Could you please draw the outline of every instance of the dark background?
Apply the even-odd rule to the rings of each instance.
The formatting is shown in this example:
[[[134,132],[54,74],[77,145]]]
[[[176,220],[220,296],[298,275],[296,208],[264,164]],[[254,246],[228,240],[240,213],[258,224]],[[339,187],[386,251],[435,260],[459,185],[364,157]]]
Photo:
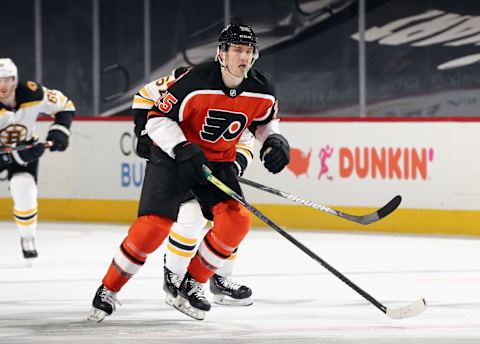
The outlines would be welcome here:
[[[148,80],[153,80],[169,73],[175,66],[198,63],[215,55],[216,41],[225,21],[224,0],[195,1],[191,0],[150,0],[150,20],[151,74],[145,75],[144,1],[138,0],[98,0],[100,41],[99,57],[100,69],[100,88],[99,111],[94,112],[93,29],[95,24],[92,14],[95,0],[39,0],[41,5],[42,51],[42,83],[48,87],[61,90],[74,101],[79,115],[89,116],[127,114],[133,94]],[[358,31],[358,3],[354,0],[242,0],[230,0],[231,21],[251,25],[259,37],[261,53],[255,67],[270,73],[276,82],[281,112],[284,116],[358,116],[359,90],[359,67],[358,41],[350,37]],[[387,45],[374,41],[366,41],[367,96],[368,117],[398,116],[406,117],[455,116],[480,116],[480,97],[476,96],[480,83],[480,67],[478,63],[446,70],[438,70],[437,65],[464,56],[480,53],[480,45],[448,46],[442,43],[426,46],[413,46],[413,42],[397,45]],[[0,57],[12,57],[19,69],[20,79],[35,79],[35,0],[2,0],[4,12],[0,24]],[[449,0],[368,0],[366,7],[366,29],[383,26],[400,19],[435,9],[450,14],[476,16],[480,15],[480,2],[476,0],[453,1]]]

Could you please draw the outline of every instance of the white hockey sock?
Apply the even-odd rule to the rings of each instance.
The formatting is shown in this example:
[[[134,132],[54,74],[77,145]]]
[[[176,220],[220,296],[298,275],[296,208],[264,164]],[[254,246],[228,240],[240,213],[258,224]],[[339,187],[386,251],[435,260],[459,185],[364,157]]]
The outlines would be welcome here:
[[[185,274],[189,263],[194,254],[198,239],[204,226],[206,225],[207,221],[203,216],[199,204],[197,200],[192,200],[182,204],[179,211],[177,222],[173,224],[172,228],[169,235],[166,253],[166,259],[165,266],[171,271],[177,274],[183,275]]]
[[[187,237],[180,234],[175,230],[177,226],[174,224],[169,234],[166,255],[165,266],[171,271],[177,274],[184,275],[186,271],[191,258],[194,255],[197,242],[197,238],[195,236],[191,237]]]
[[[10,192],[12,196],[14,204],[13,212],[15,221],[21,237],[26,238],[34,237],[36,232],[38,212],[37,199],[37,185],[32,175],[28,173],[18,173],[13,175],[10,181]]]
[[[223,266],[222,266],[216,270],[215,274],[220,275],[218,276],[228,277],[232,275],[235,261],[237,255],[236,250],[226,261],[225,259]]]

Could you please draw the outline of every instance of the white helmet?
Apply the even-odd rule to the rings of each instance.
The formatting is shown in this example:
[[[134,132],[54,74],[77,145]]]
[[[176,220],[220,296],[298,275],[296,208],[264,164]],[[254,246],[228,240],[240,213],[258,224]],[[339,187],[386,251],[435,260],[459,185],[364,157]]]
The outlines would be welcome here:
[[[0,77],[14,77],[16,84],[18,81],[18,71],[16,66],[13,61],[9,58],[0,58]]]

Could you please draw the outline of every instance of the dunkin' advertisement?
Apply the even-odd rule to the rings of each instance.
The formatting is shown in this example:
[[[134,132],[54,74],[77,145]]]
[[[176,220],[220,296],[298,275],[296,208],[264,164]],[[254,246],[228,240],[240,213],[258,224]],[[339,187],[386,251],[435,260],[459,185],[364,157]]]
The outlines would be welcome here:
[[[469,153],[480,141],[474,130],[480,129],[480,123],[473,122],[377,121],[329,122],[325,121],[309,122],[282,122],[282,131],[289,139],[291,146],[291,161],[286,170],[276,176],[267,173],[257,158],[246,173],[249,178],[260,180],[264,183],[285,191],[302,195],[323,203],[347,206],[367,206],[374,207],[383,204],[394,195],[399,194],[403,196],[402,206],[407,208],[424,209],[480,209],[480,187],[475,181],[474,175],[480,176],[480,161],[475,161]],[[247,189],[248,195],[258,202],[277,203],[279,199],[264,195],[255,190]]]
[[[476,148],[480,146],[480,121],[380,121],[284,120],[281,124],[281,131],[288,138],[291,148],[291,162],[281,173],[271,174],[263,167],[258,154],[260,148],[256,146],[256,154],[244,177],[265,185],[326,205],[340,207],[378,208],[397,195],[402,195],[401,209],[449,211],[450,210],[473,211],[480,209],[480,161]],[[131,120],[126,118],[119,120],[77,120],[72,127],[71,145],[67,151],[62,153],[47,151],[41,159],[39,171],[39,198],[61,201],[75,201],[76,208],[82,206],[82,202],[94,202],[99,210],[100,204],[115,210],[119,202],[127,201],[134,215],[142,185],[146,161],[135,154],[136,141]],[[278,197],[244,185],[245,196],[249,202],[258,205],[293,205],[290,200]],[[0,200],[10,199],[6,174],[2,173],[0,185]],[[44,137],[50,122],[39,122],[39,137]]]

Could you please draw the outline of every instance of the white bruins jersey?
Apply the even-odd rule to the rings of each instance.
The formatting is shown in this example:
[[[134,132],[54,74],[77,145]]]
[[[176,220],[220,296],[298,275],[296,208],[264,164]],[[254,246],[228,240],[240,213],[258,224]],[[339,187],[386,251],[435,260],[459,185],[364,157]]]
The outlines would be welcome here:
[[[163,96],[171,85],[174,84],[176,80],[173,75],[166,76],[153,81],[141,88],[139,92],[134,97],[132,105],[132,109],[142,110],[146,111],[145,115],[155,104],[158,99]],[[255,137],[249,130],[245,130],[236,146],[236,153],[244,156],[247,161],[247,167],[253,159]],[[185,74],[183,74],[177,79],[180,79]]]
[[[59,112],[68,111],[76,111],[73,102],[66,97],[63,93],[57,90],[51,90],[31,80],[26,82],[20,82],[17,86],[15,93],[17,108],[13,109],[0,102],[0,145],[10,145],[24,140],[28,140],[35,136],[35,130],[37,119],[41,114],[49,115],[53,117]]]
[[[166,76],[151,82],[144,86],[140,90],[134,97],[132,105],[132,109],[136,109],[149,111],[155,104],[155,101],[161,97],[167,90],[169,86],[175,81],[173,75],[169,75],[171,76]]]

